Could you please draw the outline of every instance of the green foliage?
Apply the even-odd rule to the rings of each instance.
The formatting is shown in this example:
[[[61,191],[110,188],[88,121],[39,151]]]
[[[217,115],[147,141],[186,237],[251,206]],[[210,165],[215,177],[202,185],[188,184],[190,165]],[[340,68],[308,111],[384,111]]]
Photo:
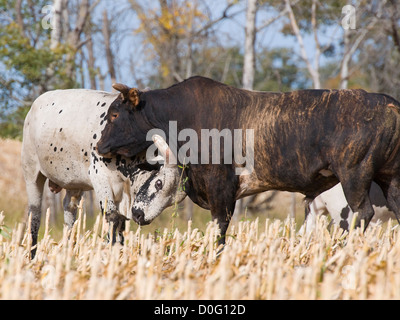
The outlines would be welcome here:
[[[0,25],[0,136],[20,139],[23,125],[23,120],[32,102],[42,93],[51,89],[73,87],[76,83],[66,75],[66,57],[71,50],[67,45],[61,44],[56,49],[50,49],[50,39],[51,29],[43,29],[41,23],[44,14],[41,13],[41,8],[50,3],[41,0],[29,1],[23,1],[19,15],[23,25],[17,23],[16,0],[0,0],[0,10],[5,13]]]
[[[348,4],[348,0],[334,0],[330,1],[317,1],[316,18],[320,31],[324,32],[327,27],[340,23],[342,17],[341,14],[343,6]],[[303,0],[298,2],[294,5],[292,5],[293,12],[296,17],[299,27],[302,32],[308,33],[312,33],[311,18],[311,9],[313,1],[311,0]],[[284,24],[283,23],[282,33],[286,35],[293,35],[289,20]]]
[[[60,46],[54,50],[49,49],[50,40],[46,39],[41,46],[33,47],[30,40],[21,34],[19,26],[15,23],[11,23],[1,28],[3,36],[0,37],[0,60],[8,70],[12,70],[16,72],[20,78],[21,85],[26,86],[41,86],[46,89],[46,84],[49,80],[48,69],[50,65],[52,69],[52,73],[61,78],[65,82],[69,82],[64,78],[65,74],[63,66],[63,57],[68,53],[68,48],[64,46]]]
[[[309,81],[305,72],[299,66],[292,49],[288,48],[275,48],[271,49],[261,49],[256,55],[256,67],[254,83],[254,89],[262,91],[288,91],[307,86]],[[212,70],[208,71],[209,64],[205,63],[199,63],[194,65],[194,74],[199,74],[204,75],[233,86],[240,87],[241,85],[243,70],[243,53],[239,47],[233,47],[225,49],[225,53],[221,54],[221,48],[209,48],[206,50],[196,52],[196,61],[213,61]],[[226,72],[224,77],[220,76]]]
[[[191,75],[202,75],[238,87],[242,87],[243,53],[242,43],[234,41],[243,37],[235,29],[224,31],[223,24],[228,23],[240,24],[245,18],[245,1],[235,0],[222,0],[220,6],[228,5],[226,12],[220,17],[214,1],[179,1],[161,0],[153,1],[129,0],[130,8],[123,9],[130,17],[136,17],[138,24],[134,27],[115,18],[117,29],[112,31],[122,36],[113,46],[133,39],[123,36],[127,30],[135,35],[143,48],[139,50],[140,59],[132,58],[132,71],[119,72],[119,76],[126,73],[140,84],[154,88],[166,87]],[[98,65],[93,63],[94,68],[88,66],[89,37],[91,37],[96,62],[105,58],[98,52],[102,45],[96,35],[100,33],[102,22],[95,22],[98,17],[92,10],[84,31],[85,39],[79,39],[80,43],[69,46],[70,34],[77,22],[83,0],[69,1],[68,10],[69,18],[64,21],[61,42],[55,49],[51,49],[51,29],[42,28],[42,21],[49,12],[41,12],[44,6],[53,4],[52,0],[0,0],[0,136],[20,137],[24,118],[34,99],[44,92],[52,89],[77,87],[76,74],[84,84],[86,76],[96,74],[103,84],[107,76]],[[397,1],[386,1],[380,20],[368,33],[353,56],[350,65],[349,87],[362,87],[375,91],[388,93],[398,98],[400,49],[400,16]],[[312,7],[315,3],[315,23],[322,54],[320,72],[322,86],[338,88],[340,81],[339,71],[344,49],[343,34],[340,25],[343,5],[349,4],[348,0],[317,1],[310,0],[292,1],[292,8],[305,43],[310,39],[314,43]],[[254,90],[287,91],[311,86],[311,79],[304,62],[295,52],[296,42],[288,16],[284,14],[278,22],[280,35],[288,36],[280,48],[270,48],[261,33],[257,36],[256,51],[256,66]],[[378,14],[379,0],[351,2],[357,7],[357,29],[351,31],[351,44]],[[285,0],[258,0],[258,27],[285,8]],[[116,51],[121,68],[125,68],[128,53],[123,50]],[[93,9],[99,2],[108,8],[110,4],[103,0],[99,1],[89,0]],[[152,67],[138,67],[144,62]],[[135,47],[134,41],[128,46]],[[307,51],[311,44],[306,43]]]
[[[255,90],[266,91],[288,91],[296,89],[308,87],[310,81],[307,76],[305,70],[299,67],[299,62],[294,58],[295,56],[292,49],[286,48],[274,48],[269,50],[264,49],[257,55],[258,60],[255,77]]]

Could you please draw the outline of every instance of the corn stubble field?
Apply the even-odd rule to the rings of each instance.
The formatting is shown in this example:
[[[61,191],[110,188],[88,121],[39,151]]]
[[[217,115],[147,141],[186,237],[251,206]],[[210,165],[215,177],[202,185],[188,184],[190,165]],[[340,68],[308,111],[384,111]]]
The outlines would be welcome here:
[[[85,215],[81,214],[69,236],[65,228],[62,239],[56,242],[52,237],[47,222],[44,237],[38,242],[36,258],[29,260],[30,239],[23,223],[13,230],[1,227],[0,246],[0,299],[7,299],[400,299],[400,235],[398,226],[387,225],[371,227],[364,233],[357,229],[345,233],[337,227],[327,228],[328,222],[324,217],[318,220],[316,231],[306,235],[299,235],[293,220],[242,221],[230,227],[226,246],[221,253],[217,247],[218,229],[214,222],[210,222],[204,232],[192,227],[190,222],[183,232],[166,228],[158,234],[143,234],[140,228],[130,232],[128,222],[125,234],[125,245],[113,245],[104,241],[107,225],[99,215],[92,230],[85,230]],[[1,214],[0,223],[4,219]]]
[[[43,219],[36,257],[30,261],[29,256],[31,248],[25,213],[26,199],[25,188],[19,162],[21,144],[17,141],[0,140],[0,213],[3,209],[5,214],[0,214],[0,299],[400,299],[400,231],[397,222],[371,227],[364,234],[358,228],[347,233],[336,227],[328,227],[328,221],[323,217],[318,221],[316,230],[308,235],[301,235],[293,220],[268,219],[264,215],[257,219],[231,222],[224,250],[220,253],[217,247],[218,229],[215,223],[186,222],[177,229],[174,223],[157,221],[158,229],[138,228],[134,222],[127,224],[124,246],[117,245],[113,246],[105,240],[108,227],[100,214],[94,222],[87,218],[85,210],[79,210],[80,216],[70,234],[65,230],[61,231],[49,222],[49,214]],[[285,217],[284,201],[280,197],[275,208]],[[196,219],[201,216],[200,212],[193,215]],[[204,219],[210,219],[207,212]]]

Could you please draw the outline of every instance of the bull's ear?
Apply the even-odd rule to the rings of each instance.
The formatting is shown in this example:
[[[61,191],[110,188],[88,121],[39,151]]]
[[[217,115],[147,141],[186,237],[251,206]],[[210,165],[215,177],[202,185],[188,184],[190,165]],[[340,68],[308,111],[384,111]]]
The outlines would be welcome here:
[[[129,97],[128,97],[131,102],[134,108],[135,107],[138,105],[139,105],[140,99],[140,93],[141,93],[137,88],[133,88],[129,90]]]
[[[122,93],[124,99],[128,100],[132,103],[133,107],[135,107],[139,104],[140,100],[140,98],[139,97],[141,92],[136,88],[131,88],[123,84],[117,83],[115,84],[113,84],[112,87],[116,90]]]

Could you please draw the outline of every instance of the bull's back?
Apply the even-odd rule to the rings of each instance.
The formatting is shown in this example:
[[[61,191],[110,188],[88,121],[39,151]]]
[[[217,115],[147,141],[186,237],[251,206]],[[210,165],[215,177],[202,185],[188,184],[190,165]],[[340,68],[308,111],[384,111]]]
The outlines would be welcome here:
[[[319,188],[327,188],[337,182],[334,175],[329,176],[329,171],[320,171],[327,169],[337,169],[341,167],[362,162],[368,157],[372,157],[377,166],[383,166],[389,158],[399,141],[399,117],[396,115],[400,109],[399,103],[391,97],[385,95],[368,93],[362,90],[304,90],[274,96],[270,100],[267,95],[258,99],[258,108],[246,121],[255,123],[255,169],[258,179],[270,188],[298,191],[304,190],[311,195],[320,192]]]
[[[36,99],[31,108],[25,120],[23,143],[23,162],[27,162],[26,158],[35,159],[42,173],[51,180],[63,187],[90,188],[90,182],[87,175],[90,162],[90,158],[105,123],[104,118],[109,106],[117,95],[104,92],[80,89],[72,89],[70,90],[59,90],[47,92]]]
[[[240,129],[245,130],[254,129],[254,169],[248,178],[246,174],[240,178],[248,190],[239,194],[251,194],[252,190],[259,191],[273,189],[302,192],[310,196],[314,196],[338,183],[335,171],[355,166],[364,161],[373,162],[374,170],[382,172],[387,164],[388,170],[393,168],[392,162],[400,161],[400,151],[398,158],[393,156],[400,140],[399,103],[388,95],[369,93],[363,90],[303,90],[285,93],[259,92],[248,91],[231,87],[208,79],[195,77],[161,92],[148,94],[154,96],[150,105],[162,106],[164,112],[150,109],[149,116],[160,113],[169,115],[170,119],[178,119],[178,130],[189,127],[200,133],[202,129]],[[177,98],[183,106],[176,113]],[[246,139],[242,139],[242,150],[246,150]]]

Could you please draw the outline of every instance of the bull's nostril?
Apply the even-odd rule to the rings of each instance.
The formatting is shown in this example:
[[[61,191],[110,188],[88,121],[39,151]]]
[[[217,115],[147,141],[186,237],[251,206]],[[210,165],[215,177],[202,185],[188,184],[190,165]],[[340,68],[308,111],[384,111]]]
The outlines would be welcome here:
[[[137,223],[141,225],[144,224],[144,211],[140,209],[132,208],[132,219]]]
[[[101,155],[106,157],[110,157],[112,154],[109,146],[103,144],[101,140],[99,140],[95,147],[94,146],[96,152]]]

